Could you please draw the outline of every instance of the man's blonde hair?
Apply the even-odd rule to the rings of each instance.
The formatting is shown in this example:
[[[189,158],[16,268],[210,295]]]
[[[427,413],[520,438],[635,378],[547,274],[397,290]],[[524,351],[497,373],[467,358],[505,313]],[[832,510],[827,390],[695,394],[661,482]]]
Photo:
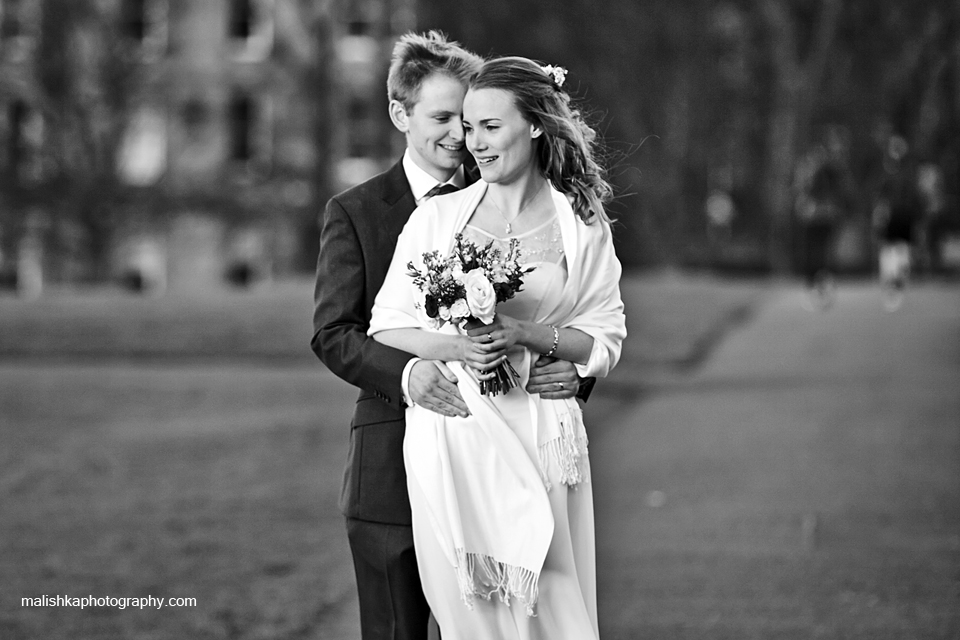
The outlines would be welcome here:
[[[478,72],[483,60],[475,54],[464,49],[459,43],[447,40],[446,36],[439,31],[431,30],[425,34],[409,33],[402,36],[394,47],[387,82],[388,100],[398,100],[409,114],[419,99],[422,84],[431,75],[439,73],[452,78],[467,86],[471,78]]]

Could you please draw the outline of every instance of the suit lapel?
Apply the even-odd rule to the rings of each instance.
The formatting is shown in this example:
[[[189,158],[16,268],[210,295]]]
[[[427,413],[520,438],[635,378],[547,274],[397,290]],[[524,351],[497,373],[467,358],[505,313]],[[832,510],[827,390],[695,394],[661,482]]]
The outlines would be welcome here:
[[[366,274],[366,291],[368,310],[373,306],[375,297],[381,286],[389,267],[400,233],[416,205],[401,164],[399,162],[369,183],[372,188],[364,194],[361,209],[362,213],[356,217],[357,229],[360,236]]]
[[[410,189],[409,182],[400,159],[384,175],[380,195],[385,205],[383,223],[388,229],[392,238],[397,237],[416,206],[416,202]],[[468,156],[464,163],[465,186],[470,186],[480,179],[479,170],[472,156]]]
[[[383,201],[391,207],[402,201],[406,201],[412,211],[416,205],[401,160],[395,163],[384,175],[384,179],[382,183],[380,196]]]
[[[416,202],[410,189],[408,180],[402,166],[402,161],[399,161],[384,174],[380,196],[384,205],[382,218],[379,222],[386,232],[386,237],[391,239],[394,244],[412,212],[416,207]]]

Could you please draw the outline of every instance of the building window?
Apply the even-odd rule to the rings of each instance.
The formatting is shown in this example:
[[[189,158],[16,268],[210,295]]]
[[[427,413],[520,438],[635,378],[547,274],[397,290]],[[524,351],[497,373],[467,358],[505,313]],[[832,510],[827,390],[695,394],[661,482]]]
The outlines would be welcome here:
[[[375,0],[349,0],[345,8],[346,28],[347,36],[377,36],[378,24],[382,21],[383,3]]]
[[[17,173],[23,162],[26,155],[25,143],[26,139],[25,132],[27,116],[27,106],[21,101],[17,100],[12,103],[9,108],[9,134],[8,154],[9,166]]]
[[[371,116],[370,101],[360,96],[355,96],[350,99],[347,108],[347,129],[349,133],[349,139],[347,153],[348,157],[371,157],[376,155],[376,148],[377,124]]]
[[[0,49],[2,49],[3,57],[9,60],[18,62],[26,59],[33,40],[32,35],[37,18],[38,4],[32,4],[24,0],[0,0]]]
[[[122,14],[121,18],[123,31],[126,36],[141,42],[145,38],[147,31],[146,6],[146,0],[124,0],[122,7]]]
[[[21,13],[22,9],[22,0],[4,0],[0,5],[0,39],[6,40],[23,35],[23,29]]]
[[[373,28],[372,24],[359,17],[348,21],[347,26],[347,34],[353,36],[361,36],[372,35]]]
[[[159,58],[165,52],[167,45],[168,0],[122,0],[120,11],[121,30],[123,35],[136,43],[144,59],[149,60]]]
[[[229,22],[229,34],[231,38],[237,38],[246,39],[250,37],[253,32],[254,9],[253,0],[231,0],[229,8],[230,13]]]
[[[229,161],[259,174],[269,171],[272,158],[272,120],[271,102],[267,96],[252,96],[241,89],[234,93],[227,107],[228,131],[228,146],[227,150]]]
[[[252,62],[265,60],[269,55],[272,48],[274,24],[273,17],[273,0],[229,0],[228,5],[227,28],[233,57],[239,61]]]
[[[182,121],[184,125],[191,134],[195,133],[208,122],[210,113],[207,104],[198,98],[191,98],[182,105],[181,114]]]
[[[255,107],[252,100],[247,95],[236,95],[231,101],[229,109],[230,133],[230,159],[245,162],[251,160],[253,156],[253,147],[255,112]]]

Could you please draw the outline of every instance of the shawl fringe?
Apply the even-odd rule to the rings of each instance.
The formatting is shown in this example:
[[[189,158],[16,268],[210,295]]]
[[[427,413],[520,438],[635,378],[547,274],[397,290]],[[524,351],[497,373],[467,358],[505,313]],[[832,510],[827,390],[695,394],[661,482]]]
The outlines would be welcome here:
[[[457,562],[456,570],[461,599],[468,609],[473,610],[474,598],[478,596],[488,601],[496,594],[502,602],[510,607],[512,598],[522,604],[528,617],[535,617],[535,608],[539,594],[538,582],[539,574],[524,568],[498,561],[490,556],[476,553],[469,553],[459,546],[456,550]]]
[[[558,413],[559,435],[541,444],[538,449],[540,475],[548,491],[553,488],[547,472],[551,458],[559,467],[561,484],[573,488],[584,482],[589,482],[588,441],[579,406]]]

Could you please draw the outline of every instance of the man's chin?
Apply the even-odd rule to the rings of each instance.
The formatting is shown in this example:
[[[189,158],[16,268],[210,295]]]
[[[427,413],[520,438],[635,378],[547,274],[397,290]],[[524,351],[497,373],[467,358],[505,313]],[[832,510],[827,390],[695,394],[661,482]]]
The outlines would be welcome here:
[[[467,154],[465,151],[460,153],[454,153],[447,150],[443,150],[440,155],[442,156],[437,160],[442,160],[442,165],[449,165],[448,168],[455,168],[460,166],[466,158]]]

